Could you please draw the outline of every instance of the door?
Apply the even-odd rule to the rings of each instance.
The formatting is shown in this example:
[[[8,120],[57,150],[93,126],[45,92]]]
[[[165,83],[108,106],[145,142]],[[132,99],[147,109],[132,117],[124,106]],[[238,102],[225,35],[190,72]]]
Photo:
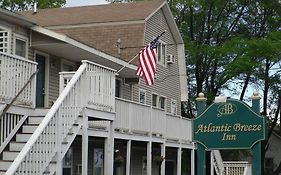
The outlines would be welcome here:
[[[44,107],[45,95],[45,63],[46,57],[42,55],[38,54],[36,54],[36,62],[38,63],[37,68],[38,66],[39,72],[37,73],[36,84],[36,107]]]
[[[166,161],[165,164],[165,175],[174,175],[174,162],[172,161]]]

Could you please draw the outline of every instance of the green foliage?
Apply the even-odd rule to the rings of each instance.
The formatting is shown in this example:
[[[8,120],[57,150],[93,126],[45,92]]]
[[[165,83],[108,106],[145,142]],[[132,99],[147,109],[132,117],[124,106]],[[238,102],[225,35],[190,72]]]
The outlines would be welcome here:
[[[241,100],[244,96],[244,92],[247,88],[249,83],[259,80],[263,81],[269,78],[264,76],[275,66],[280,63],[280,18],[281,10],[280,1],[276,0],[268,1],[264,0],[260,1],[253,1],[235,0],[231,1],[225,0],[212,0],[208,1],[200,0],[168,0],[169,4],[174,15],[177,24],[185,42],[187,59],[187,71],[190,77],[191,95],[196,97],[199,92],[204,92],[209,99],[208,103],[211,103],[215,96],[221,94],[224,89],[229,87],[228,82],[245,81],[243,89],[241,93]],[[265,63],[270,62],[269,70]],[[239,95],[239,91],[235,91],[236,95]],[[275,75],[274,80],[277,80]]]
[[[6,9],[12,11],[17,11],[30,10],[32,7],[35,1],[33,0],[2,0],[0,3],[0,7],[4,9]],[[66,4],[66,0],[36,0],[38,3],[38,8],[42,9],[47,8],[56,8],[61,7]]]

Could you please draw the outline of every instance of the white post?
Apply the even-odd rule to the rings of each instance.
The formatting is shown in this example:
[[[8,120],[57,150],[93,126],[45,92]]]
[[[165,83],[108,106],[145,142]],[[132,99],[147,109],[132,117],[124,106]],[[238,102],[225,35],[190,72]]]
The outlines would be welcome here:
[[[150,140],[147,144],[147,175],[151,175],[152,171],[152,143]]]
[[[61,153],[62,149],[62,120],[60,116],[61,116],[61,111],[57,112],[59,113],[58,116],[59,114],[57,125],[57,136],[58,134],[57,139],[57,156],[56,169],[56,173],[60,175],[61,173],[62,175],[62,162],[63,158]]]
[[[86,114],[85,115],[85,111],[83,114],[83,118],[82,135],[82,175],[87,175],[88,169],[88,132],[87,134],[88,126],[88,118]]]
[[[126,155],[127,153],[126,158],[126,175],[130,175],[130,171],[131,157],[131,140],[128,140],[127,143],[127,151]]]
[[[109,137],[105,139],[104,152],[105,153],[104,158],[104,174],[107,175],[113,175],[113,169],[114,149],[114,126],[113,121],[110,121],[109,132]]]
[[[214,175],[214,155],[212,150],[210,153],[211,154],[210,157],[211,161],[210,159],[211,164],[211,168],[210,166],[211,169],[210,172],[211,170],[211,175]]]
[[[182,161],[181,162],[182,158],[182,151],[181,144],[177,151],[177,175],[181,175],[181,171]]]
[[[191,160],[191,175],[195,175],[195,146],[193,142],[193,147],[191,151],[191,158],[190,156]]]
[[[165,158],[162,163],[161,166],[161,175],[165,175],[165,169],[166,155],[166,147],[164,142],[162,145],[161,143],[161,156],[165,157]]]

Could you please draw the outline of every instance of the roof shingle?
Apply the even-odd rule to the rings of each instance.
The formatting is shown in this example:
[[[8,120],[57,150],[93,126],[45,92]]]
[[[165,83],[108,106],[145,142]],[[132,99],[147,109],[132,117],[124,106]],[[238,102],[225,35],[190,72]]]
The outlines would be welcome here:
[[[34,21],[39,25],[45,27],[50,26],[73,25],[81,24],[102,23],[111,22],[130,21],[143,20],[156,10],[163,2],[163,0],[157,0],[155,1],[149,1],[130,3],[124,3],[101,5],[89,6],[73,7],[63,8],[43,9],[39,9],[36,14],[31,11],[19,12],[24,16]]]

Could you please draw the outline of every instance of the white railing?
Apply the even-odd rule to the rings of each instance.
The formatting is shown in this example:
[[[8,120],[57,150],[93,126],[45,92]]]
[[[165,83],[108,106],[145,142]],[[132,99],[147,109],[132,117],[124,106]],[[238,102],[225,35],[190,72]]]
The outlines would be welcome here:
[[[219,150],[212,150],[211,158],[212,164],[215,167],[211,167],[215,169],[217,175],[223,175],[225,170],[223,161]]]
[[[127,131],[134,132],[148,133],[155,134],[164,138],[179,140],[185,140],[190,141],[192,140],[191,133],[191,121],[187,119],[183,118],[179,116],[175,116],[168,114],[163,110],[159,109],[146,105],[141,104],[124,99],[116,98],[116,109],[115,128],[120,129]]]
[[[87,84],[86,84],[88,88],[87,95],[87,99],[88,99],[87,103],[89,107],[93,107],[95,109],[110,111],[112,112],[115,111],[115,70],[99,65],[95,64],[96,65],[97,66],[87,66],[86,74],[87,76]],[[74,74],[74,72],[60,72],[60,90],[61,92]],[[85,63],[90,63],[90,65],[94,65],[94,63],[88,62],[90,61],[81,61]]]
[[[180,138],[186,140],[192,140],[192,135],[191,127],[192,129],[192,124],[190,119],[184,118],[180,116],[170,115],[172,114],[167,114],[166,129],[166,137],[172,139],[176,139]]]
[[[5,113],[0,119],[0,155],[14,135],[26,119],[28,117],[25,115],[15,114],[9,113]]]
[[[6,174],[10,175],[15,174],[32,174],[36,175],[38,174],[42,174],[51,161],[58,151],[61,151],[61,145],[62,141],[66,136],[75,122],[83,108],[85,107],[88,100],[88,93],[90,88],[88,82],[87,71],[90,70],[89,67],[99,67],[93,63],[86,61],[82,61],[82,64],[77,71],[60,95],[43,120],[17,157],[8,170]],[[109,69],[108,70],[114,78],[115,73]],[[113,79],[115,83],[115,79],[113,78]]]
[[[246,169],[249,165],[250,164],[246,161],[225,161],[223,162],[225,170],[224,173],[224,175],[244,175],[244,173]]]
[[[7,103],[9,103],[17,94],[29,79],[34,72],[36,72],[37,67],[37,63],[32,61],[15,56],[7,55],[9,54],[0,53],[0,101]],[[35,107],[35,98],[36,78],[34,78],[31,82],[20,95],[17,99],[14,104],[20,105],[24,105],[28,106]]]

